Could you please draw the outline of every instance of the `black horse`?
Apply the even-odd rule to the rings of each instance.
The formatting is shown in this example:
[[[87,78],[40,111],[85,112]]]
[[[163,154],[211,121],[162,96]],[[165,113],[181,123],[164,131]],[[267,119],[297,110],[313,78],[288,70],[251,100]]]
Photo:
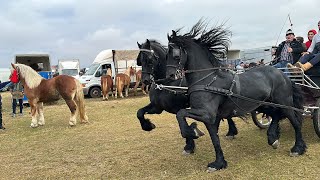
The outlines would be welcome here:
[[[300,155],[305,152],[306,146],[301,133],[303,101],[301,90],[286,76],[279,70],[270,66],[257,67],[238,75],[226,69],[222,68],[219,59],[225,55],[230,42],[229,37],[232,33],[220,26],[209,29],[206,28],[208,24],[200,20],[189,32],[183,35],[178,35],[179,32],[172,31],[172,35],[168,37],[169,42],[168,46],[167,63],[167,77],[174,77],[177,72],[184,70],[188,86],[190,109],[182,109],[177,114],[177,120],[179,121],[182,137],[191,137],[187,129],[186,117],[192,118],[199,121],[203,122],[208,130],[215,149],[216,159],[214,162],[208,164],[208,170],[213,171],[228,167],[225,160],[218,135],[218,128],[221,118],[231,117],[235,114],[240,114],[257,109],[259,112],[266,113],[272,117],[272,121],[267,133],[268,135],[268,143],[271,145],[278,142],[280,136],[279,127],[279,120],[285,118],[289,119],[295,131],[295,145],[292,147],[290,155]],[[256,102],[255,100],[273,103],[261,106],[261,102]],[[285,106],[281,107],[274,104],[280,104]]]
[[[152,84],[149,94],[150,104],[138,110],[137,115],[141,125],[142,129],[146,131],[150,131],[155,128],[155,124],[151,123],[149,119],[145,119],[144,114],[159,114],[163,112],[161,111],[166,111],[170,113],[175,114],[181,109],[189,108],[188,101],[188,96],[183,92],[178,92],[170,90],[162,89],[163,90],[157,89],[155,84]],[[154,40],[148,40],[147,38],[146,42],[141,45],[138,43],[139,48],[140,52],[137,58],[137,64],[142,67],[142,82],[145,84],[151,84],[152,82],[160,80],[166,78],[166,61],[167,49],[158,42]],[[189,154],[194,152],[195,146],[194,139],[198,138],[203,133],[197,129],[196,123],[195,122],[186,128],[193,137],[186,137],[186,145],[184,148],[184,153]],[[226,136],[230,138],[234,137],[238,133],[235,124],[231,118],[228,118],[229,130]],[[186,87],[186,82],[184,77],[180,79],[168,82],[164,82],[165,85],[170,86]]]

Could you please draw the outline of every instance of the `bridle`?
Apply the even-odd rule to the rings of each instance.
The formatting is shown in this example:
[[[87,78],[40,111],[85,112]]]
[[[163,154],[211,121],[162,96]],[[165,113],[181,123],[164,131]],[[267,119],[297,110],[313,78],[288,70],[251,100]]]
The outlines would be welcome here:
[[[185,56],[187,56],[187,51],[181,47],[176,45],[175,43],[171,43],[171,41],[168,45],[172,50],[172,55],[174,60],[178,61],[178,64],[176,65],[167,64],[166,66],[170,68],[174,68],[176,71],[175,75],[175,79],[178,79],[184,77],[185,70],[184,69],[182,66],[181,62],[182,60],[182,56],[183,56],[182,52],[184,52]]]
[[[155,54],[154,50],[150,49],[140,49],[140,52],[145,54],[147,56],[148,60],[151,60],[151,63],[148,63],[148,66],[151,65],[151,68],[146,68],[148,69],[147,71],[143,70],[142,71],[141,70],[142,74],[146,74],[150,76],[151,83],[152,82],[154,82],[154,65],[157,61],[158,65],[160,64],[159,60],[159,56]],[[146,54],[146,52],[149,53],[151,53],[151,57],[150,54]]]

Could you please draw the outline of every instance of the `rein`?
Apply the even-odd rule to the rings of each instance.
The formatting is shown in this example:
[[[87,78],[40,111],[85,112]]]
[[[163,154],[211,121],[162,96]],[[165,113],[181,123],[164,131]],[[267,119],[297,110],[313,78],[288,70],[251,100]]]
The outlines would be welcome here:
[[[157,89],[161,90],[164,89],[176,93],[175,89],[183,90],[187,91],[189,96],[192,92],[200,91],[204,91],[225,96],[228,96],[231,100],[240,110],[245,111],[247,111],[241,108],[238,103],[235,102],[232,98],[232,97],[244,100],[250,102],[255,103],[260,105],[258,106],[265,105],[281,108],[288,109],[304,113],[304,111],[305,110],[294,107],[270,102],[262,101],[251,98],[237,94],[240,93],[240,92],[238,76],[239,75],[235,74],[229,89],[225,89],[221,88],[213,87],[210,85],[216,80],[217,76],[213,77],[212,81],[206,85],[197,85],[195,84],[207,78],[215,73],[215,71],[211,72],[207,75],[197,81],[188,87],[169,86],[165,86],[161,84],[155,84]],[[216,68],[211,68],[196,70],[188,70],[184,72],[186,73],[191,73],[207,71],[212,70],[231,70],[230,68],[224,67],[214,67]],[[232,90],[235,85],[236,85],[237,89],[238,92],[234,93]]]

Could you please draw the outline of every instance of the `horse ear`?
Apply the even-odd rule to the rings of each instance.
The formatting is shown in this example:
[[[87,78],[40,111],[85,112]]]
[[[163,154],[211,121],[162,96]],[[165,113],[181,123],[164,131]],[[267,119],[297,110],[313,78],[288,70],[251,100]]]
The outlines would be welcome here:
[[[146,41],[146,45],[149,50],[151,46],[150,47],[150,42],[148,38]]]
[[[167,38],[169,42],[171,39],[170,35],[169,34],[168,32],[167,34]]]
[[[11,65],[15,70],[16,68],[16,67],[12,62]]]
[[[141,43],[140,45],[138,41],[137,44],[139,48],[140,50],[142,46]]]
[[[174,38],[177,34],[176,33],[176,31],[172,30],[172,35]]]

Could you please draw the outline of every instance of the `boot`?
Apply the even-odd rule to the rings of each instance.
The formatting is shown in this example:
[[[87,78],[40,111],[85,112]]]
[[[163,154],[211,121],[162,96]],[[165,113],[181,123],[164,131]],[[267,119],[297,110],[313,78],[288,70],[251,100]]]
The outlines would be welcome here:
[[[314,66],[310,63],[308,62],[304,64],[302,64],[301,69],[304,71],[306,71],[313,67]]]
[[[287,66],[287,68],[297,68],[295,66],[290,63],[288,63]]]

